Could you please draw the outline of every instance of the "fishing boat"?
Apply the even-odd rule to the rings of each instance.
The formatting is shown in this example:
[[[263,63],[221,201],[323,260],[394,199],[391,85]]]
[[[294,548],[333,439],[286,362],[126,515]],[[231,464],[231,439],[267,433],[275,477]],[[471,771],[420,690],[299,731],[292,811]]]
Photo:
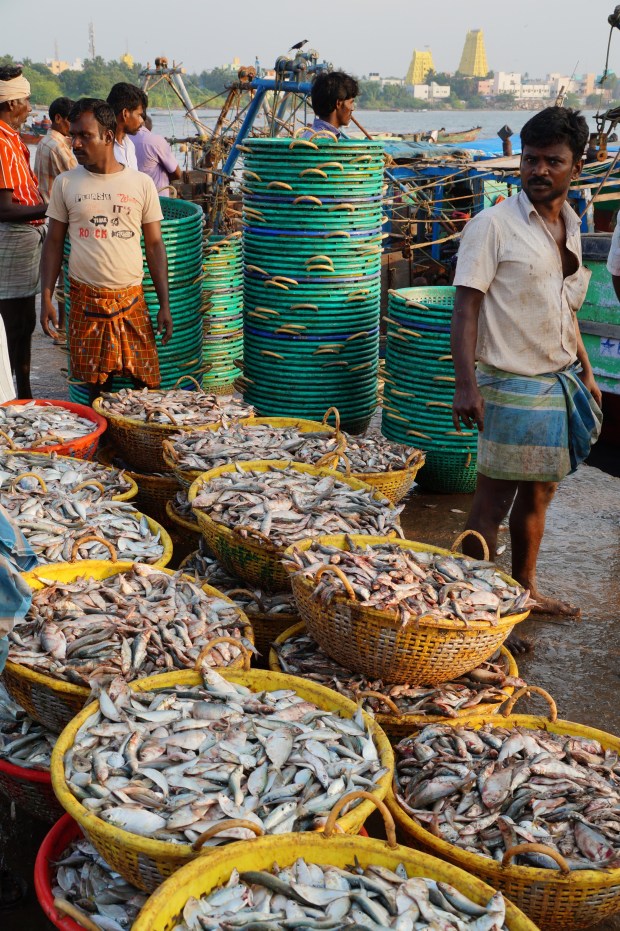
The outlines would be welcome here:
[[[482,129],[480,125],[467,130],[452,132],[446,132],[443,128],[439,130],[437,141],[439,143],[459,143],[475,141],[478,137]]]
[[[28,145],[37,145],[43,136],[45,136],[52,125],[51,121],[48,117],[44,117],[40,120],[34,120],[29,124],[25,125],[20,132],[20,138]]]

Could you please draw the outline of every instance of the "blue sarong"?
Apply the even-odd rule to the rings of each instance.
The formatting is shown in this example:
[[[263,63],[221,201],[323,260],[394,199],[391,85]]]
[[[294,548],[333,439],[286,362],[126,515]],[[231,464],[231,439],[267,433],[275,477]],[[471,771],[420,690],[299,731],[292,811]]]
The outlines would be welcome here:
[[[0,672],[3,671],[8,653],[8,641],[5,636],[13,627],[16,622],[24,618],[30,607],[32,594],[30,588],[20,575],[20,571],[28,571],[38,564],[37,558],[20,530],[0,506]]]
[[[577,374],[576,364],[558,372],[534,376],[526,376],[505,372],[480,363],[477,372],[478,385],[485,401],[484,430],[478,437],[478,472],[491,478],[515,481],[558,481],[571,472],[588,456],[592,445],[599,437],[602,421],[602,412]]]

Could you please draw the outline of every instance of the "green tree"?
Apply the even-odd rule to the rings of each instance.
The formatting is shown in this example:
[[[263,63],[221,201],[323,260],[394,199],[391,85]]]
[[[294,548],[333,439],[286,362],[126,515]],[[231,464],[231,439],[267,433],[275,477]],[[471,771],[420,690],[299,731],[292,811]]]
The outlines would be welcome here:
[[[39,106],[48,106],[56,97],[61,96],[60,84],[58,80],[45,65],[24,65],[23,74],[31,84],[31,100],[34,105]]]

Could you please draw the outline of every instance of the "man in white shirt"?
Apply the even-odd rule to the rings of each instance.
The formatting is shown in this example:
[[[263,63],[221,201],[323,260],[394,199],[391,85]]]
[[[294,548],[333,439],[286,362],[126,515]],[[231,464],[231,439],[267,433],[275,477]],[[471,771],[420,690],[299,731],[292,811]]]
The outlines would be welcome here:
[[[114,156],[117,162],[135,170],[139,170],[134,143],[130,137],[136,134],[143,124],[143,117],[148,105],[148,98],[145,92],[133,85],[125,82],[119,82],[113,86],[107,98],[107,102],[113,109],[116,120],[116,129],[114,147]]]
[[[580,176],[588,132],[587,122],[577,111],[551,106],[533,116],[522,129],[521,193],[477,215],[464,229],[455,277],[456,293],[452,329],[452,349],[456,378],[453,414],[456,429],[478,427],[478,482],[467,526],[484,535],[494,560],[499,526],[509,512],[514,578],[530,591],[537,613],[577,616],[579,609],[538,592],[535,564],[544,532],[546,513],[560,480],[587,456],[601,429],[601,398],[575,317],[586,295],[590,273],[581,265],[580,221],[566,200],[571,182]],[[479,555],[479,544],[473,540],[465,549],[472,555]]]

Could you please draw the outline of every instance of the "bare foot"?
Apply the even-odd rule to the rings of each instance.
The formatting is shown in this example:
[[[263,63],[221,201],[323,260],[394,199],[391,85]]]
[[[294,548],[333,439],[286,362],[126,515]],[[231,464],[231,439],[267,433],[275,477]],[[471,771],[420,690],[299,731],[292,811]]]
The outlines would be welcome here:
[[[530,638],[518,637],[515,633],[511,633],[503,644],[511,653],[521,655],[530,652],[534,649],[534,643]]]
[[[531,614],[538,614],[577,618],[581,616],[581,609],[569,603],[542,595],[534,591],[530,591],[530,598]]]

